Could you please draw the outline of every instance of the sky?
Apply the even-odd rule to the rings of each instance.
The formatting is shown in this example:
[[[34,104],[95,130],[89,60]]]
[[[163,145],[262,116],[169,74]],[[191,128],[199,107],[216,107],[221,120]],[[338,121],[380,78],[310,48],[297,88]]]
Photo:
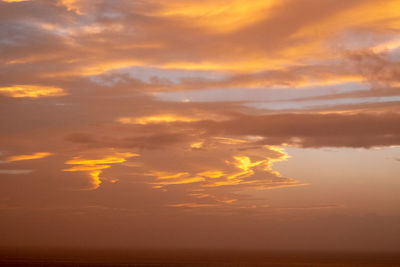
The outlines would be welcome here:
[[[0,246],[29,246],[91,248],[155,248],[295,250],[399,251],[400,242],[400,2],[396,0],[252,0],[0,0]]]

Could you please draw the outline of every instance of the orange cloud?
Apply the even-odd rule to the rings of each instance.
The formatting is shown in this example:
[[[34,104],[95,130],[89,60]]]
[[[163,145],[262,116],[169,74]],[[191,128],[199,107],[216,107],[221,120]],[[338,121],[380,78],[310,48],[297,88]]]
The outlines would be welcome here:
[[[80,0],[61,0],[61,5],[64,5],[68,10],[69,11],[73,11],[79,14],[83,14],[82,10],[81,9],[81,5],[82,1]]]
[[[224,144],[232,145],[239,144],[247,143],[250,141],[246,140],[239,139],[224,137],[215,137],[216,141],[217,139],[219,143]]]
[[[89,189],[97,189],[102,182],[100,178],[103,169],[106,169],[112,167],[112,164],[116,164],[125,162],[128,158],[135,157],[139,156],[139,154],[127,152],[124,153],[118,152],[100,159],[83,159],[79,157],[75,157],[71,160],[65,162],[65,164],[72,165],[77,165],[70,168],[64,169],[61,171],[68,172],[74,172],[81,171],[88,172],[89,176],[90,176],[91,180],[92,187]],[[116,182],[116,179],[106,179],[112,182]]]
[[[305,36],[311,37],[313,35],[317,32],[322,35],[327,35],[357,26],[364,25],[373,29],[377,27],[399,28],[400,24],[400,6],[398,0],[387,0],[374,4],[377,2],[371,1],[365,1],[336,13],[331,16],[322,17],[318,24],[308,27],[301,28],[295,35],[296,37]]]
[[[154,188],[162,188],[163,186],[170,185],[178,185],[194,183],[201,182],[205,180],[205,178],[203,177],[192,177],[191,178],[190,173],[186,172],[180,173],[171,173],[155,171],[156,172],[150,172],[144,175],[151,176],[157,177],[157,181],[150,184],[154,184]]]
[[[90,175],[93,187],[93,189],[95,189],[99,187],[102,182],[99,177],[102,172],[103,171],[98,170],[97,171],[93,171],[89,172],[89,176]]]
[[[225,190],[234,192],[244,190],[258,190],[298,186],[304,185],[295,180],[282,177],[279,172],[272,170],[272,163],[285,160],[290,156],[282,148],[273,146],[262,146],[258,148],[246,148],[252,146],[245,142],[236,142],[220,143],[218,142],[211,146],[206,146],[201,150],[195,150],[186,156],[195,158],[187,163],[189,169],[185,170],[186,164],[182,164],[182,171],[178,172],[150,171],[144,175],[156,178],[155,180],[147,182],[155,188],[162,188],[168,191],[168,186],[175,185],[185,185],[185,188],[189,188],[189,192],[191,196],[205,198],[221,199],[221,195],[226,200],[232,198],[218,194],[218,190]],[[241,147],[245,151],[250,150],[247,155],[243,152],[236,156],[232,155],[233,161],[223,160],[217,151],[223,151],[226,149],[227,155],[231,155],[237,149],[239,152]],[[198,171],[192,171],[193,165],[198,169],[204,169],[207,165],[215,167],[208,170]],[[205,154],[199,157],[200,163],[196,159],[196,154]],[[219,161],[219,164],[211,164],[215,161]],[[214,156],[211,150],[216,151]]]
[[[209,178],[219,178],[225,175],[223,171],[215,170],[213,171],[207,171],[199,173],[198,174],[199,176],[203,176]]]
[[[179,179],[172,181],[162,181],[151,183],[155,185],[155,188],[159,188],[163,186],[170,185],[179,185],[195,183],[204,181],[206,180],[202,177],[184,177],[186,178]]]
[[[269,0],[255,0],[250,3],[249,1],[241,0],[225,1],[227,0],[209,1],[209,0],[200,2],[191,0],[192,1],[169,1],[162,4],[160,10],[150,13],[151,15],[164,17],[181,20],[205,29],[212,32],[231,32],[250,25],[267,17],[270,9],[276,2]]]
[[[213,120],[218,121],[227,119],[227,117],[221,115],[208,113],[204,113],[200,112],[201,113],[189,115],[191,116],[170,113],[153,115],[148,116],[136,117],[122,117],[117,119],[118,122],[124,124],[137,124],[141,125],[152,124],[164,123],[185,122],[194,122],[204,120]]]
[[[14,85],[16,86],[6,87],[0,87],[0,94],[1,94],[12,97],[19,98],[25,98],[23,97],[30,98],[50,97],[61,96],[66,95],[66,94],[63,89],[55,87],[46,86],[26,85]]]
[[[251,168],[259,165],[265,163],[265,161],[264,160],[253,162],[251,162],[250,158],[246,156],[235,156],[234,158],[236,161],[235,166],[240,169],[241,169],[246,172],[248,172]]]
[[[37,153],[25,155],[21,155],[11,156],[6,159],[7,162],[11,162],[27,160],[31,160],[43,158],[48,157],[54,154],[50,153],[51,152],[37,152]]]
[[[266,146],[266,148],[272,151],[277,152],[279,156],[275,158],[271,158],[267,160],[266,165],[266,170],[270,171],[277,175],[278,176],[280,176],[280,173],[276,171],[272,170],[272,167],[273,163],[283,161],[287,161],[290,157],[291,156],[287,153],[285,151],[282,147],[276,146]]]
[[[214,207],[218,205],[216,204],[209,204],[193,203],[181,203],[177,204],[170,204],[167,206],[174,207],[180,207],[191,208],[208,207]]]
[[[200,119],[198,119],[191,117],[177,115],[171,114],[162,114],[160,115],[148,116],[135,118],[125,117],[119,118],[118,121],[119,122],[123,124],[142,124],[142,125],[154,123],[159,123],[180,122],[192,122]]]
[[[80,157],[76,157],[73,159],[66,162],[65,163],[65,164],[76,165],[87,165],[92,166],[90,165],[105,164],[109,164],[120,163],[125,162],[127,158],[140,156],[138,155],[140,154],[126,152],[128,153],[116,153],[116,154],[112,156],[108,156],[104,158],[98,159],[81,159]]]
[[[201,149],[203,147],[204,143],[205,142],[201,141],[199,142],[195,142],[190,144],[190,148],[195,149]]]
[[[247,178],[253,175],[254,173],[253,167],[260,166],[258,165],[264,164],[268,161],[267,160],[263,160],[252,162],[248,156],[234,156],[235,162],[231,163],[237,168],[243,170],[240,172],[236,172],[225,177],[227,178],[220,181],[212,182],[205,185],[203,186],[208,187],[215,187],[220,186],[235,185],[253,183],[256,181],[245,181],[245,178]]]
[[[64,169],[61,171],[68,171],[72,172],[79,171],[91,171],[100,170],[104,169],[109,168],[112,166],[110,165],[77,165],[79,166],[74,166],[70,168]]]

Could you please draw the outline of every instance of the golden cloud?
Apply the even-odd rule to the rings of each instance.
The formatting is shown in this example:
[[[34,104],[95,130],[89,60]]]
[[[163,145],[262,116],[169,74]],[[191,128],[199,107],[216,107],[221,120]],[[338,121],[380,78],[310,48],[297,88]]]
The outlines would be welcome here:
[[[147,116],[137,117],[122,117],[117,119],[118,122],[124,124],[137,124],[141,125],[152,124],[164,123],[185,122],[194,122],[204,120],[210,120],[219,121],[227,119],[228,117],[215,114],[200,113],[189,116],[181,115],[179,114],[168,113],[164,114],[159,114]]]
[[[192,122],[200,119],[190,117],[171,114],[161,114],[159,115],[149,116],[133,118],[129,117],[123,117],[118,119],[118,123],[119,122],[123,124],[143,124],[141,125],[156,123],[160,123],[181,122]]]
[[[62,96],[66,95],[66,94],[63,89],[56,87],[45,86],[29,85],[13,85],[15,86],[7,87],[0,87],[0,94],[16,98],[32,98],[49,97]]]
[[[21,155],[11,156],[6,159],[7,162],[13,162],[18,161],[31,160],[44,158],[53,155],[52,153],[48,152],[38,152],[33,154]]]
[[[229,1],[223,0],[211,1],[209,0],[200,2],[191,0],[192,1],[169,1],[162,4],[160,9],[149,14],[151,15],[186,21],[186,23],[200,27],[208,31],[215,32],[231,32],[240,29],[264,19],[268,16],[269,11],[276,1],[266,0],[255,0],[250,2],[245,0],[237,0]]]
[[[83,171],[88,173],[91,180],[92,187],[89,189],[97,189],[102,182],[100,178],[103,169],[106,169],[112,167],[112,164],[116,164],[125,162],[128,158],[140,156],[136,153],[124,152],[116,152],[112,155],[106,156],[102,158],[98,159],[84,159],[80,157],[75,157],[71,160],[68,161],[64,164],[73,165],[77,165],[70,168],[64,169],[61,171],[68,172],[78,172]],[[106,179],[113,183],[116,182],[116,179]]]
[[[88,165],[90,166],[100,164],[109,164],[120,163],[125,162],[127,158],[140,156],[136,153],[132,153],[126,152],[128,153],[116,153],[115,155],[109,156],[99,159],[83,159],[79,157],[76,157],[69,161],[65,162],[65,164],[76,165]]]

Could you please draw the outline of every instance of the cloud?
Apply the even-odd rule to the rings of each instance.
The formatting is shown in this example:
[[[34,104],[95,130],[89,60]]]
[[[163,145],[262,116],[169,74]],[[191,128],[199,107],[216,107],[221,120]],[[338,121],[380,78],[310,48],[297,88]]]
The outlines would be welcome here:
[[[186,203],[194,203],[199,207],[206,205],[212,207],[230,206],[238,207],[249,198],[244,192],[289,187],[296,187],[305,185],[293,179],[284,177],[278,172],[272,169],[272,163],[286,160],[288,156],[283,149],[275,147],[259,146],[253,146],[247,142],[222,142],[218,139],[211,138],[204,140],[204,148],[192,150],[188,142],[187,147],[180,145],[170,146],[167,154],[161,153],[160,149],[152,150],[143,150],[141,153],[142,165],[134,168],[136,175],[145,172],[146,178],[141,181],[152,186],[156,190],[163,192],[180,192],[186,194],[185,198],[172,204],[175,208]]]
[[[157,149],[179,145],[184,145],[193,149],[204,149],[211,145],[213,138],[220,143],[233,144],[246,144],[258,146],[262,144],[271,145],[290,145],[304,147],[359,147],[370,148],[376,146],[388,146],[400,144],[398,122],[400,118],[396,112],[375,112],[365,113],[353,112],[335,113],[333,109],[332,112],[310,113],[294,113],[263,115],[246,115],[240,114],[232,115],[232,118],[220,121],[205,120],[188,122],[172,122],[167,125],[161,122],[145,125],[127,125],[125,134],[119,138],[111,137],[103,137],[102,142],[100,137],[91,136],[84,139],[68,139],[77,143],[98,146],[115,146],[123,148],[150,148]],[[129,131],[135,131],[134,135]]]
[[[33,170],[14,170],[4,169],[0,169],[0,176],[1,174],[14,175],[25,174],[29,174],[33,172]]]
[[[390,150],[390,159],[397,155],[387,147],[400,145],[399,70],[400,49],[397,36],[400,28],[398,1],[377,0],[290,0],[280,1],[208,0],[135,1],[121,0],[47,0],[13,1],[0,1],[0,130],[1,166],[0,193],[2,218],[0,232],[5,237],[0,243],[44,244],[55,236],[65,235],[63,241],[83,241],[97,245],[124,244],[137,241],[141,246],[173,243],[183,247],[193,243],[193,235],[204,244],[239,243],[257,240],[257,246],[294,240],[303,245],[303,241],[323,236],[318,230],[329,228],[338,232],[336,221],[327,216],[316,223],[319,214],[361,214],[371,212],[397,214],[393,191],[398,165],[374,159],[370,165],[349,157],[348,164],[355,164],[351,171],[342,174],[313,171],[317,161],[319,170],[333,169],[332,162],[321,157],[321,148],[333,146],[344,159],[354,147],[368,155],[377,147]],[[328,244],[342,244],[350,236],[359,235],[377,241],[381,230],[369,231],[374,224],[357,217],[360,224],[345,216],[342,220],[343,240],[331,234]],[[387,235],[385,241],[397,242],[385,227],[386,219],[381,218],[379,225]],[[313,248],[325,247],[327,239],[322,238]],[[371,244],[381,247],[386,244],[362,240],[362,245]],[[308,154],[304,151],[313,151],[314,155],[301,161]],[[362,196],[375,196],[373,203]],[[356,179],[364,176],[362,187]],[[202,237],[202,231],[213,234]],[[310,237],[304,229],[315,234]],[[394,218],[389,225],[397,225]],[[341,171],[345,166],[334,166]]]
[[[20,85],[19,85],[15,85],[17,86],[5,87],[0,87],[0,94],[3,94],[7,96],[19,98],[25,97],[32,98],[46,97],[53,96],[60,96],[65,95],[65,92],[60,88],[51,87],[45,86]]]
[[[351,61],[352,60],[355,67],[360,73],[363,77],[367,78],[370,83],[374,85],[374,87],[383,87],[398,86],[400,81],[399,76],[400,70],[400,66],[399,62],[394,61],[389,58],[383,53],[377,53],[367,49],[367,50],[356,51],[347,53]]]
[[[194,1],[171,1],[167,3],[162,3],[160,9],[154,12],[153,16],[159,16],[181,21],[195,27],[200,27],[212,32],[223,32],[223,33],[235,31],[255,23],[265,18],[269,12],[269,10],[275,3],[272,1],[255,1],[251,4],[245,1],[238,0],[236,1],[205,1],[201,3]]]
[[[121,163],[126,161],[127,158],[139,156],[140,155],[132,153],[126,152],[128,153],[121,153],[119,152],[114,155],[110,156],[106,156],[105,158],[97,159],[83,159],[79,157],[75,157],[75,158],[66,162],[65,163],[65,164],[74,165],[89,165],[108,164]]]
[[[61,170],[67,172],[77,172],[81,171],[88,172],[89,176],[91,179],[92,187],[89,189],[97,189],[105,178],[100,179],[100,175],[102,174],[102,170],[113,166],[111,165],[125,162],[128,158],[135,157],[139,156],[139,154],[127,152],[116,152],[111,155],[109,155],[99,159],[86,159],[79,157],[75,157],[71,160],[66,161],[65,164],[70,165],[75,165],[69,168]],[[115,179],[108,179],[112,182],[118,181]]]
[[[59,65],[53,69],[47,68],[47,75],[68,76],[100,74],[111,70],[134,66],[150,66],[171,69],[237,70],[241,72],[262,70],[285,66],[289,63],[298,63],[311,54],[318,58],[326,58],[322,55],[330,48],[323,45],[323,38],[334,38],[335,33],[346,31],[346,25],[337,22],[346,17],[348,11],[360,14],[367,12],[371,15],[367,21],[361,14],[354,19],[351,27],[373,22],[387,28],[391,26],[379,21],[383,18],[388,18],[376,10],[375,15],[368,5],[359,1],[349,1],[339,5],[331,0],[320,6],[317,1],[287,1],[277,6],[270,1],[258,1],[250,6],[242,1],[226,1],[199,3],[188,1],[183,6],[178,2],[164,3],[159,1],[141,2],[119,1],[119,5],[112,5],[104,1],[96,1],[89,6],[82,1],[64,1],[67,11],[58,5],[44,2],[31,3],[38,10],[20,21],[41,21],[35,16],[40,12],[48,13],[51,9],[62,20],[51,23],[30,25],[36,29],[28,39],[28,43],[35,39],[35,34],[44,35],[49,42],[47,47],[60,46],[64,48],[55,53],[61,57],[53,59]],[[32,53],[36,52],[34,61],[39,63],[44,56],[49,56],[47,52],[34,49],[29,53],[25,49],[9,48],[9,57],[25,55],[24,60],[32,58]],[[329,32],[332,36],[317,35],[309,36],[309,31],[316,25],[330,28]],[[29,27],[23,24],[20,29],[15,29],[12,33],[28,31]],[[130,29],[125,26],[134,24],[136,34],[132,34]],[[386,1],[382,8],[391,8],[392,2]],[[301,11],[302,16],[295,16],[294,10]],[[79,12],[81,16],[72,15],[69,11]],[[104,51],[114,50],[112,56]],[[102,49],[95,49],[89,44],[93,44]],[[394,17],[397,12],[393,11],[389,17]],[[164,27],[169,29],[168,35],[164,32]],[[83,20],[82,15],[91,20]],[[127,10],[136,10],[132,14]],[[278,28],[274,25],[285,25]],[[42,46],[39,41],[37,48]]]
[[[118,119],[119,122],[123,124],[139,124],[158,123],[179,122],[190,122],[195,120],[195,118],[186,117],[182,116],[178,116],[171,114],[163,114],[156,116],[152,116],[135,118],[123,117]]]
[[[26,160],[30,160],[39,159],[51,156],[53,154],[49,152],[37,152],[37,153],[25,155],[21,155],[11,156],[6,159],[7,162],[22,161]]]
[[[1,0],[4,2],[21,2],[28,1],[30,0]]]
[[[395,113],[385,113],[381,114],[285,114],[254,116],[246,116],[244,115],[232,120],[221,122],[201,122],[197,123],[197,127],[206,130],[211,134],[238,136],[244,136],[248,135],[261,136],[265,138],[262,142],[270,145],[279,144],[288,144],[306,147],[366,147],[396,145],[400,144],[400,129],[397,123],[400,119],[399,115]]]

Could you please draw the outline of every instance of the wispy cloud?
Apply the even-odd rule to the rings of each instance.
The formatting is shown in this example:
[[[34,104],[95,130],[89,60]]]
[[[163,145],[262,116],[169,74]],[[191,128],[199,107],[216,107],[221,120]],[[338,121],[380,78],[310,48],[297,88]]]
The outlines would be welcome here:
[[[122,152],[116,152],[111,155],[107,155],[102,158],[88,159],[79,157],[75,157],[71,160],[65,162],[65,164],[70,165],[74,165],[74,166],[61,170],[67,172],[79,172],[81,171],[88,172],[92,185],[92,189],[97,189],[102,182],[100,175],[102,174],[102,170],[112,167],[113,164],[117,164],[125,162],[128,158],[140,156],[136,153]],[[107,179],[112,182],[116,182],[118,180],[114,178],[115,179]]]
[[[33,170],[16,170],[4,169],[0,169],[0,174],[16,175],[25,174],[29,174],[33,172]]]
[[[36,152],[38,153],[23,155],[18,155],[7,157],[6,160],[8,162],[21,161],[28,160],[32,160],[39,159],[51,156],[53,154],[49,152]]]
[[[8,96],[19,98],[27,97],[28,98],[36,98],[43,97],[56,96],[60,96],[65,95],[65,92],[60,88],[45,86],[20,85],[14,85],[16,86],[6,87],[0,87],[0,94],[2,94]]]

